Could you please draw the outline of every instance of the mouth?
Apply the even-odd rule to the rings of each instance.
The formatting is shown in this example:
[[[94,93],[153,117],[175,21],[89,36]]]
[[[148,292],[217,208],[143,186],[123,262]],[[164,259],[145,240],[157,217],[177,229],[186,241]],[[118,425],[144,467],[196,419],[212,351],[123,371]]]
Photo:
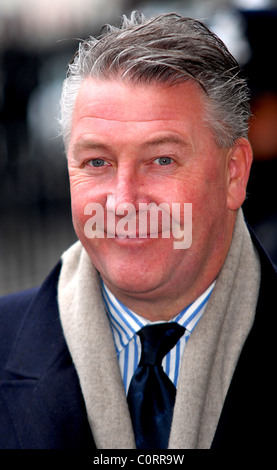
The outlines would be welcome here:
[[[139,247],[144,247],[148,245],[153,243],[158,238],[154,239],[149,236],[143,238],[141,237],[120,236],[116,235],[113,240],[115,244],[121,247],[128,247],[132,248]]]
[[[119,234],[114,234],[116,235],[112,237],[107,234],[107,238],[113,238],[116,240],[125,240],[129,242],[134,241],[145,241],[153,238],[154,239],[160,238],[162,237],[158,234],[135,234],[117,233]]]
[[[135,240],[158,239],[159,238],[170,238],[171,234],[170,236],[171,231],[169,230],[163,230],[159,231],[147,231],[143,232],[139,231],[134,232],[126,231],[116,231],[116,233],[105,232],[105,237],[110,238],[120,239]]]
[[[141,247],[155,243],[160,242],[164,238],[170,238],[170,235],[165,237],[163,232],[149,233],[151,232],[145,233],[139,233],[133,234],[127,233],[129,234],[119,232],[112,237],[111,240],[113,239],[115,244],[124,247]]]

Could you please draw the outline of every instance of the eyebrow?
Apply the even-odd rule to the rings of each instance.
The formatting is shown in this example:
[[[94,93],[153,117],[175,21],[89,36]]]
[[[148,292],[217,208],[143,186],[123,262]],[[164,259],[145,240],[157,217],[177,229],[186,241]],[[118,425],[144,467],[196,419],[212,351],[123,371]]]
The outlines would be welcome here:
[[[173,144],[181,146],[188,145],[188,141],[176,135],[177,136],[167,136],[155,138],[148,141],[142,144],[142,147],[146,147],[144,148],[168,144]]]
[[[77,153],[78,154],[79,151],[86,150],[96,150],[111,151],[111,147],[108,146],[108,145],[95,141],[88,140],[84,140],[82,139],[74,144],[72,151],[72,152],[75,157]]]

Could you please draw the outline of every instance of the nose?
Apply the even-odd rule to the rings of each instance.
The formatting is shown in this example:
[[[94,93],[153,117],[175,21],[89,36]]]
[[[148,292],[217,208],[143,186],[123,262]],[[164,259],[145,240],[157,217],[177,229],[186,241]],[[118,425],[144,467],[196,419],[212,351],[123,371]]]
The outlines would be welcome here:
[[[119,207],[121,212],[125,210],[129,210],[131,204],[135,208],[137,212],[138,206],[141,199],[142,188],[143,186],[140,182],[136,171],[128,165],[118,167],[113,187],[107,196],[107,200],[106,207],[107,211],[117,212]]]

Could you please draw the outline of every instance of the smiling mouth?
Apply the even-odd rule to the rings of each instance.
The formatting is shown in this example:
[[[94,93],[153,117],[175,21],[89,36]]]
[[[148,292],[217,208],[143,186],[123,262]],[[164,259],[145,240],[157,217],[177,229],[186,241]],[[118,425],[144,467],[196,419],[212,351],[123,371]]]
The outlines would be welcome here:
[[[144,240],[162,238],[161,235],[162,234],[145,234],[141,235],[137,234],[138,235],[122,234],[117,234],[113,237],[106,237],[109,238],[113,238],[119,240],[138,241],[138,240],[142,241]]]
[[[132,247],[133,246],[144,246],[154,242],[155,244],[155,240],[161,239],[161,237],[157,238],[154,238],[149,235],[150,236],[145,237],[141,237],[137,236],[138,237],[124,236],[120,236],[116,235],[113,239],[115,244],[117,244],[120,246]]]
[[[170,232],[169,229],[166,233],[165,231],[153,232],[153,233],[149,231],[150,232],[137,233],[117,232],[114,234],[112,234],[108,232],[105,233],[105,237],[108,238],[114,238],[122,240],[124,239],[131,240],[146,240],[151,238],[155,239],[162,238],[170,238]]]

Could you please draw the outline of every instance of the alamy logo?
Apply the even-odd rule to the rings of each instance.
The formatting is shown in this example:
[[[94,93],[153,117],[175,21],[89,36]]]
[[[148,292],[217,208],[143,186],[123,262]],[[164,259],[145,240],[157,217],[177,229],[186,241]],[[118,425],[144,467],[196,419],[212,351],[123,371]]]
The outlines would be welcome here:
[[[123,203],[115,207],[115,195],[107,195],[107,212],[100,203],[89,203],[85,206],[84,215],[92,215],[86,222],[84,228],[84,232],[87,238],[91,239],[96,238],[113,238],[117,237],[122,238],[170,238],[172,235],[174,239],[173,245],[175,249],[186,249],[190,247],[192,242],[192,203],[167,203],[163,202],[158,205],[155,203],[139,203],[138,211],[132,203]]]

